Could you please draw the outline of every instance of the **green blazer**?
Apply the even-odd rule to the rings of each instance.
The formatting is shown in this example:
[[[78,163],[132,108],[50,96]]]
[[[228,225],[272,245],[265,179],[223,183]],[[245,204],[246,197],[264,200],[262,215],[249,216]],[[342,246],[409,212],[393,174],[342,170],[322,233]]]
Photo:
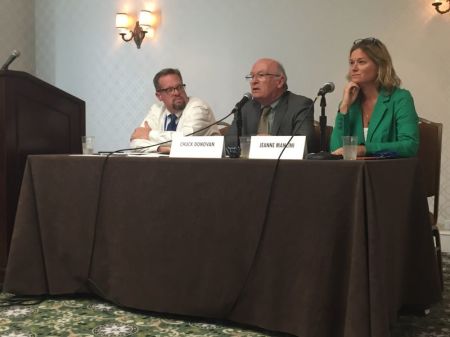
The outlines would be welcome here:
[[[418,118],[410,92],[404,89],[396,88],[389,94],[386,90],[381,89],[368,126],[367,140],[364,139],[363,123],[361,106],[359,98],[352,104],[347,114],[342,114],[338,112],[331,137],[330,146],[331,152],[342,146],[342,136],[347,135],[358,136],[358,143],[366,146],[366,151],[368,155],[372,154],[379,151],[392,151],[403,157],[410,157],[416,155],[419,147],[419,137]]]

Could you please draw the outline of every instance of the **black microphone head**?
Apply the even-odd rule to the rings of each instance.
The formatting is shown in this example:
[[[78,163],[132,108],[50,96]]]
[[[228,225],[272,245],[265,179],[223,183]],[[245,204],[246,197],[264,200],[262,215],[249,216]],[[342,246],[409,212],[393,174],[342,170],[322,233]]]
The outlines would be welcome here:
[[[324,85],[328,88],[327,92],[330,93],[334,91],[335,87],[334,83],[332,82],[328,82]]]
[[[244,104],[248,102],[248,101],[252,99],[252,95],[248,92],[244,94],[242,99],[235,105],[234,110],[240,110]]]
[[[333,82],[326,82],[320,89],[318,93],[318,95],[325,95],[325,94],[333,92],[335,88],[335,86]]]

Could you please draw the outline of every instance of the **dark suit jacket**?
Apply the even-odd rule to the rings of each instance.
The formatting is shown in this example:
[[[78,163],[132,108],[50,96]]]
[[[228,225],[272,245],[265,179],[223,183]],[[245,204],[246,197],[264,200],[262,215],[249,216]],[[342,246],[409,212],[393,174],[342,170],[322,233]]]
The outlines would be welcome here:
[[[294,94],[287,90],[281,97],[279,102],[274,109],[275,113],[271,133],[271,135],[277,136],[300,135],[306,136],[306,141],[308,149],[314,149],[313,139],[314,131],[314,108],[312,100],[303,96]],[[256,135],[261,114],[261,106],[258,102],[251,100],[244,105],[241,110],[242,116],[242,136],[249,136]],[[237,133],[236,118],[236,114],[228,133],[225,137],[226,146],[236,146],[237,139],[236,138]]]

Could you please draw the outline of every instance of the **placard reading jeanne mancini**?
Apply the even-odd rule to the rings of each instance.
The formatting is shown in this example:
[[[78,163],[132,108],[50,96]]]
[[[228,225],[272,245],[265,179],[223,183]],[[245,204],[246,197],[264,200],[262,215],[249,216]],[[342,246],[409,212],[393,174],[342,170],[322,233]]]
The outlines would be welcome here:
[[[305,152],[305,146],[306,136],[294,136],[288,145],[288,142],[291,136],[252,136],[251,139],[249,159],[278,159],[279,156],[284,147],[286,147],[282,155],[281,159],[296,159],[298,160],[303,159]]]

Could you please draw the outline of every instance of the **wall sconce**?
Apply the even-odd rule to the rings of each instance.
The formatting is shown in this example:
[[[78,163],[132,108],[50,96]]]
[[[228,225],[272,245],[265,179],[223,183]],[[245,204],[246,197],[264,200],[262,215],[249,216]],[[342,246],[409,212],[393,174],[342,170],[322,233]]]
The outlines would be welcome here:
[[[130,20],[128,15],[125,13],[116,13],[116,28],[118,29],[119,33],[124,41],[128,42],[134,39],[138,49],[140,49],[141,44],[146,35],[147,36],[152,39],[154,35],[154,29],[153,25],[155,21],[155,18],[152,12],[147,10],[140,10],[139,18],[135,25],[134,30],[132,31],[128,29]],[[131,35],[127,39],[126,35]]]
[[[440,10],[440,6],[442,5],[442,1],[436,0],[431,4],[435,7],[435,8],[438,13],[443,14],[450,12],[450,0],[445,0],[448,4],[448,8],[445,10]]]

